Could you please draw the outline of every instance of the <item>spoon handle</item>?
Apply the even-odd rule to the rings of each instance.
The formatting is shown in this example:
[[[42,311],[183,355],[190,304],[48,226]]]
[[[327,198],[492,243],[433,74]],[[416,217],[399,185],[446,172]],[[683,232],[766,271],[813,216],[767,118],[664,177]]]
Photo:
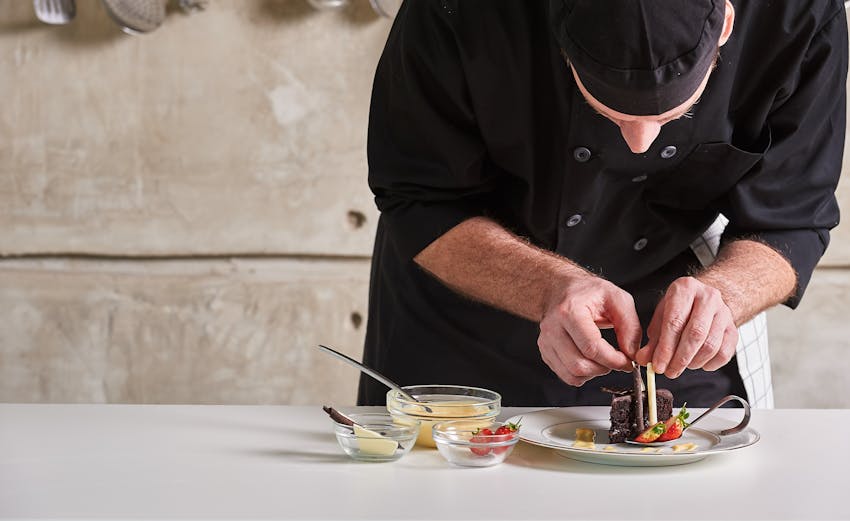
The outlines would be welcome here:
[[[404,398],[413,402],[418,402],[418,400],[414,398],[399,386],[381,374],[362,364],[344,354],[326,346],[319,344],[318,347],[327,353],[347,363],[356,367],[363,372],[401,394]]]
[[[720,431],[720,435],[730,435],[744,430],[750,421],[751,413],[750,407],[747,401],[740,397],[733,395],[728,395],[720,400],[698,417],[691,422],[690,422],[689,426],[693,425],[725,403],[734,400],[738,401],[743,405],[744,411],[744,416],[741,422],[734,427]]]

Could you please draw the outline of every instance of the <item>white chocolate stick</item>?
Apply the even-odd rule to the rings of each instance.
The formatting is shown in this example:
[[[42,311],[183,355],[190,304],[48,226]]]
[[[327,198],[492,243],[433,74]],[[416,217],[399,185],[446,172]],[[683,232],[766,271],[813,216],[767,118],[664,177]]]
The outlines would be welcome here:
[[[657,413],[656,391],[655,382],[655,375],[651,361],[647,365],[647,394],[648,408],[649,424],[650,426],[654,425],[658,422]]]

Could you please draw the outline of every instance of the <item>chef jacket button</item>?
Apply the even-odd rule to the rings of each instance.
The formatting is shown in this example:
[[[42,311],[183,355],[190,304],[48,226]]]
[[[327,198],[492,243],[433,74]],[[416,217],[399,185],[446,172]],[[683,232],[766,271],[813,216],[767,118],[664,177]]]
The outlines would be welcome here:
[[[583,217],[579,214],[575,214],[570,217],[569,218],[566,223],[567,228],[568,227],[573,227],[580,223]]]
[[[645,238],[641,238],[635,242],[632,248],[636,251],[640,251],[645,248],[648,242],[649,241]]]
[[[632,178],[631,181],[637,183],[645,181],[648,177],[647,174],[642,174]]]
[[[591,157],[591,153],[589,149],[585,147],[576,147],[573,152],[573,156],[576,161],[582,163],[587,162]]]
[[[660,153],[661,158],[665,159],[669,159],[676,155],[677,151],[677,147],[671,145],[663,148]]]

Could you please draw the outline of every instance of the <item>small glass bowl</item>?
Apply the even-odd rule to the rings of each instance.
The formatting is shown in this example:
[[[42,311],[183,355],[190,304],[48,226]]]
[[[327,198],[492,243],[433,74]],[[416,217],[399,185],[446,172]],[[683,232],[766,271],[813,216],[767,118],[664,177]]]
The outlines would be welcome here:
[[[519,430],[508,434],[498,434],[486,435],[478,434],[480,426],[472,425],[466,421],[447,421],[433,425],[432,435],[439,452],[449,463],[460,466],[475,467],[483,467],[495,465],[501,463],[509,456],[519,439]],[[486,425],[493,433],[505,423],[494,422]]]
[[[346,454],[356,460],[374,462],[395,461],[408,453],[415,444],[420,428],[419,422],[408,418],[395,418],[385,413],[345,414],[362,428],[380,434],[380,438],[368,433],[362,433],[350,426],[334,421],[334,430],[338,443]]]
[[[487,427],[501,412],[501,396],[496,392],[481,388],[452,385],[420,385],[403,387],[405,391],[422,401],[410,401],[394,390],[390,390],[387,395],[387,408],[392,418],[419,420],[421,424],[417,444],[424,447],[437,447],[431,433],[434,424],[451,420],[467,420],[473,426]]]

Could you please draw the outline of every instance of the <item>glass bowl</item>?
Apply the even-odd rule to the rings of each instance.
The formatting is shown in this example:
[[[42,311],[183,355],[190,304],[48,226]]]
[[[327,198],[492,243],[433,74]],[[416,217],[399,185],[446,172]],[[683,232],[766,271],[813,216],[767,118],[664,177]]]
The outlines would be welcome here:
[[[394,461],[408,453],[415,444],[419,430],[419,422],[409,418],[394,418],[386,413],[345,414],[359,426],[353,427],[334,421],[334,430],[338,443],[346,454],[356,460],[373,462]]]
[[[390,390],[387,395],[387,408],[392,418],[417,420],[421,422],[417,445],[434,448],[436,444],[432,435],[433,424],[450,420],[466,420],[471,427],[486,427],[501,413],[501,396],[496,392],[481,388],[452,385],[419,385],[403,387],[406,392],[416,397],[420,402],[407,400],[396,391]]]
[[[432,434],[439,452],[449,463],[460,466],[475,467],[483,467],[495,465],[501,463],[509,456],[519,439],[519,430],[515,431],[509,434],[480,434],[480,427],[471,425],[466,421],[448,421],[438,423],[433,426]],[[494,432],[505,423],[493,422],[485,426]]]

